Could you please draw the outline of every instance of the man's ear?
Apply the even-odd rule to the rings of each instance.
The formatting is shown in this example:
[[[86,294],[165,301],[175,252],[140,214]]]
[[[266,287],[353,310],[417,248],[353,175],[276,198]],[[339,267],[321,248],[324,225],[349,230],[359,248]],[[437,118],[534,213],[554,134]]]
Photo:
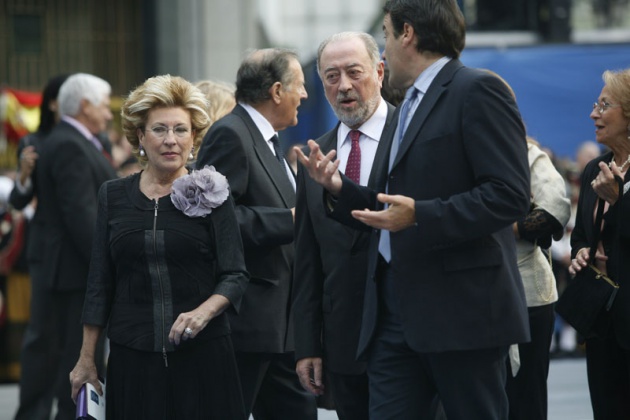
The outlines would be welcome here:
[[[282,92],[283,88],[281,82],[277,81],[270,87],[269,92],[272,100],[273,100],[276,105],[280,104],[282,97]]]
[[[403,46],[412,45],[414,45],[416,41],[415,31],[413,27],[408,23],[406,21],[403,25],[403,29],[401,35],[403,38],[402,40]]]
[[[382,88],[383,81],[385,72],[384,71],[384,63],[381,59],[377,65],[376,69],[377,71],[378,78],[380,87]]]

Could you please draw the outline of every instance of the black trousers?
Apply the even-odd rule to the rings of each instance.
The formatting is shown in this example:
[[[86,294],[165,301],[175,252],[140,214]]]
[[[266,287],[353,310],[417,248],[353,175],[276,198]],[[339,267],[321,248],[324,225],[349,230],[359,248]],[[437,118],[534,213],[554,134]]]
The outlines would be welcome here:
[[[509,420],[547,420],[548,403],[547,380],[549,369],[549,352],[554,326],[554,304],[528,308],[531,338],[529,343],[519,344],[519,353],[521,365],[516,377],[512,377],[509,360],[507,364],[508,371],[506,388],[509,402]]]
[[[448,420],[506,420],[508,416],[508,401],[505,389],[507,346],[486,349],[432,353],[417,352],[408,346],[404,336],[404,327],[396,303],[394,285],[395,280],[393,270],[385,268],[380,277],[381,312],[379,327],[368,352],[368,367],[370,402],[370,418],[376,420],[433,420],[435,416],[435,402],[438,396],[441,400]]]
[[[595,420],[607,420],[630,419],[630,350],[620,347],[614,335],[606,338],[586,339],[587,374],[592,407]]]
[[[369,390],[367,373],[352,375],[347,375],[330,372],[328,373],[329,384],[334,402],[336,412],[340,420],[369,420]]]
[[[279,354],[269,353],[258,353],[236,352],[236,357],[245,405],[248,414],[252,413],[255,420],[281,420],[294,419],[317,420],[317,408],[315,396],[303,389],[299,381],[295,368],[294,354],[292,352]]]

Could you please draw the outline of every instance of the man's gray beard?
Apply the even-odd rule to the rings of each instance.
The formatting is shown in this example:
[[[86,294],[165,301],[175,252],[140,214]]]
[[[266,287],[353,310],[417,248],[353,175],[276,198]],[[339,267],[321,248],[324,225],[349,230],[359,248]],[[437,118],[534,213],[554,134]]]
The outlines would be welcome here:
[[[380,96],[377,96],[366,101],[354,111],[347,112],[342,110],[341,108],[333,107],[333,110],[338,119],[343,123],[349,127],[358,127],[367,121],[372,115],[374,113],[380,102]]]

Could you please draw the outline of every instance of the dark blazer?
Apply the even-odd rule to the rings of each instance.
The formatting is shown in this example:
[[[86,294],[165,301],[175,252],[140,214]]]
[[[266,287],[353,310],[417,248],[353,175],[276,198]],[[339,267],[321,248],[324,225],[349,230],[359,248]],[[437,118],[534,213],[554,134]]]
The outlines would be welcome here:
[[[606,265],[608,275],[620,283],[620,287],[610,312],[604,312],[598,321],[597,328],[599,334],[605,336],[614,335],[621,346],[625,349],[630,349],[630,275],[630,259],[626,256],[630,255],[630,225],[629,221],[630,209],[630,193],[625,193],[622,200],[609,207],[608,211],[604,214],[604,229],[600,236],[608,259]],[[580,192],[574,228],[571,235],[572,259],[581,248],[590,247],[595,233],[594,224],[594,214],[598,198],[590,184],[600,172],[599,162],[610,162],[613,156],[613,152],[608,152],[588,163],[582,175]],[[619,231],[619,244],[614,243],[615,231]],[[625,175],[624,184],[630,182],[630,170]],[[622,211],[621,224],[617,224],[617,213]]]
[[[100,186],[106,181],[115,177],[115,171],[105,157],[77,130],[71,125],[63,121],[56,125],[38,149],[39,157],[35,172],[38,202],[36,212],[31,224],[31,233],[28,252],[29,261],[38,261],[42,266],[42,272],[47,273],[44,288],[64,290],[78,290],[85,289],[97,213],[97,197]]]
[[[238,104],[231,113],[214,123],[206,135],[200,149],[196,165],[198,169],[211,164],[228,179],[244,246],[245,263],[251,277],[238,316],[230,316],[233,343],[236,351],[278,353],[293,350],[293,334],[290,319],[290,301],[294,255],[293,240],[293,217],[290,209],[295,207],[295,192],[285,170],[279,163],[246,110]]]
[[[377,184],[375,189],[359,187],[344,177],[342,191],[332,216],[352,225],[368,229],[350,216],[350,209],[364,208],[381,209],[375,193],[385,191],[388,183],[388,193],[414,197],[417,225],[391,234],[391,267],[400,283],[396,286],[405,336],[412,349],[419,352],[434,352],[488,348],[528,341],[530,337],[524,293],[517,265],[512,223],[526,215],[530,200],[529,172],[524,128],[517,107],[502,81],[486,72],[464,67],[459,60],[451,60],[436,76],[411,120],[390,173],[388,173],[389,156],[375,163]],[[358,355],[365,351],[375,331],[378,307],[376,277],[379,231],[372,229],[367,285]],[[390,145],[396,128],[393,123],[383,137]]]
[[[296,360],[308,357],[323,357],[326,369],[339,374],[359,374],[365,372],[365,362],[356,362],[356,351],[358,343],[368,260],[369,233],[351,228],[327,217],[322,198],[323,188],[309,177],[300,164],[298,169],[296,219],[296,256],[294,280],[295,350]],[[337,147],[338,123],[335,128],[316,140],[324,154]],[[394,107],[388,104],[387,119],[384,130],[392,120]],[[388,151],[380,141],[375,160]],[[367,186],[374,187],[374,171],[372,171]]]

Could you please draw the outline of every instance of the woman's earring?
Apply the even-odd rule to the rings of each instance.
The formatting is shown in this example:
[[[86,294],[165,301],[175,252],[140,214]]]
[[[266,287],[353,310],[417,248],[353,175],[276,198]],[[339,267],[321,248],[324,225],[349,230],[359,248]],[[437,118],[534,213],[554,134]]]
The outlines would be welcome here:
[[[194,158],[194,145],[191,149],[188,159],[191,160],[195,159]]]
[[[146,153],[142,145],[139,145],[139,156],[141,157],[145,157],[146,155]]]

